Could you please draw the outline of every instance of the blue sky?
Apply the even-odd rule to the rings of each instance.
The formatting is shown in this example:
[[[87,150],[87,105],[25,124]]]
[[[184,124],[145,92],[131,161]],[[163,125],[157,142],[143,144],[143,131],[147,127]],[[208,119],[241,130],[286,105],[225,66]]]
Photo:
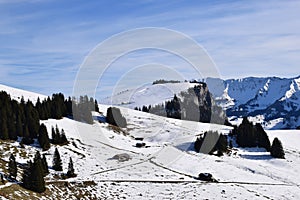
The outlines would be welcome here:
[[[205,48],[216,64],[222,78],[239,78],[249,76],[270,76],[293,77],[299,75],[300,51],[300,1],[186,1],[182,0],[168,1],[156,1],[150,0],[136,1],[66,0],[0,0],[0,83],[49,95],[55,92],[63,92],[68,95],[72,94],[73,85],[78,69],[90,51],[99,43],[115,34],[135,28],[150,27],[161,27],[179,31],[191,37]],[[171,65],[177,62],[177,69],[179,73],[186,73],[186,66],[175,59],[163,59],[163,53],[159,52],[148,51],[129,55],[114,63],[114,67],[119,68],[118,64],[135,66],[146,65],[153,62]],[[104,96],[108,94],[112,87],[120,78],[122,74],[111,74],[107,71],[107,78],[99,90]],[[196,78],[190,73],[186,78]]]

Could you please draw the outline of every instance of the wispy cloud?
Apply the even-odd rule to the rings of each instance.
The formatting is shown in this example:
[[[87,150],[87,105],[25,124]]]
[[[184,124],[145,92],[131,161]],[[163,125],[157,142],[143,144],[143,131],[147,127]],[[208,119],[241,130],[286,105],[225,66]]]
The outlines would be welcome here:
[[[73,83],[80,65],[88,53],[100,42],[114,34],[133,28],[146,27],[165,27],[180,31],[190,36],[205,47],[218,66],[221,76],[225,78],[241,77],[250,75],[255,76],[293,76],[299,74],[298,66],[300,62],[299,52],[300,36],[300,1],[197,1],[192,3],[181,0],[159,2],[150,0],[146,1],[76,1],[72,2],[48,0],[0,0],[0,56],[1,82],[5,84],[34,89],[38,92],[49,94],[56,91],[61,91],[71,94]],[[124,69],[149,63],[160,63],[164,65],[171,66],[180,73],[193,77],[188,65],[179,59],[161,52],[156,52],[151,54],[136,52],[114,64],[111,72],[114,76],[109,76],[105,85],[114,84],[121,78],[124,71],[118,70],[122,65]]]

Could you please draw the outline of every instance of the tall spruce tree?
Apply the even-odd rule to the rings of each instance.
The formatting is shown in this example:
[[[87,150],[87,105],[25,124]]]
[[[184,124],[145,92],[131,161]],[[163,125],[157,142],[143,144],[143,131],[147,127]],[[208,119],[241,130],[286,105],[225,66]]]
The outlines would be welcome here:
[[[62,160],[61,160],[59,152],[57,148],[55,148],[55,150],[53,160],[53,166],[52,168],[56,171],[62,171]]]
[[[42,161],[43,168],[44,172],[44,176],[48,174],[49,174],[48,164],[46,159],[45,154],[43,154]]]
[[[67,144],[68,142],[64,129],[62,129],[61,132],[60,139],[59,143],[62,144]]]
[[[273,156],[274,158],[278,158],[283,159],[285,158],[285,155],[281,141],[276,137],[277,138],[274,138],[271,148],[271,152],[270,150],[271,156]]]
[[[32,186],[31,190],[35,191],[36,192],[41,193],[45,191],[46,190],[45,186],[44,175],[44,171],[41,157],[39,152],[37,150],[37,153],[35,155],[33,166],[32,168],[30,180],[32,184]]]
[[[8,167],[9,177],[15,179],[16,179],[17,175],[17,164],[15,158],[13,154],[11,154],[9,160]]]
[[[27,163],[27,164],[23,172],[22,180],[22,184],[21,185],[25,188],[31,190],[32,188],[32,176],[33,164],[31,160],[30,159]]]
[[[76,175],[74,169],[72,158],[70,156],[68,167],[67,176],[70,177],[75,177]]]
[[[271,147],[270,141],[268,136],[267,133],[266,133],[261,125],[262,124],[256,124],[255,129],[256,127],[257,138],[257,142],[258,142],[257,146],[265,148],[268,152],[270,151]]]
[[[48,134],[46,126],[43,124],[41,124],[39,130],[38,140],[41,147],[44,151],[49,149],[50,147],[50,143]]]

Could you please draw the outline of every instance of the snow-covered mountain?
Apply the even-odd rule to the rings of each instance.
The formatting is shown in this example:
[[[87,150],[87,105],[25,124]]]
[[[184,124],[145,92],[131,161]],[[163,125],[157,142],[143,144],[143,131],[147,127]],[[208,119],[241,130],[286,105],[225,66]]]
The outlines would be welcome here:
[[[124,129],[116,129],[105,123],[100,123],[96,121],[91,125],[64,118],[60,120],[49,119],[41,122],[45,124],[50,133],[51,127],[56,125],[64,130],[70,143],[64,146],[54,145],[47,151],[43,152],[50,167],[50,174],[45,177],[47,192],[40,194],[32,193],[11,182],[0,183],[0,199],[142,199],[221,199],[225,198],[236,199],[300,199],[299,181],[299,170],[300,162],[299,157],[300,149],[297,142],[300,138],[300,131],[267,131],[270,138],[278,137],[283,143],[286,154],[286,160],[274,159],[263,149],[240,149],[234,148],[230,154],[220,157],[196,153],[190,148],[197,137],[207,130],[218,130],[225,134],[229,132],[230,127],[203,123],[171,119],[120,107],[122,113],[127,120],[128,126]],[[19,142],[0,141],[0,172],[5,173],[10,154],[14,153],[18,164],[22,165],[34,157],[35,152],[40,149],[37,143],[20,149]],[[75,171],[78,175],[74,178],[63,180],[58,176],[64,172],[55,172],[51,167],[52,160],[55,147],[59,150],[63,163],[63,170],[67,171],[69,156],[73,159]],[[5,90],[12,96],[18,99],[22,96],[33,100],[42,95],[27,92],[10,88],[2,87],[0,90]],[[211,184],[194,179],[201,172],[210,173],[220,182]],[[137,148],[135,143],[140,142],[133,138],[143,138],[148,148]],[[113,159],[117,155],[123,155],[130,160]],[[105,114],[107,106],[99,105],[101,111]],[[16,178],[21,180],[21,171]]]
[[[279,119],[281,124],[277,124],[276,128],[294,128],[300,125],[300,77],[292,78],[284,78],[272,77],[262,78],[249,77],[249,78],[224,80],[209,78],[206,80],[211,92],[217,98],[219,102],[227,111],[227,116],[263,116],[266,127],[271,124],[269,122]],[[219,88],[223,88],[223,92],[221,94]],[[219,86],[217,91],[216,86]],[[268,127],[271,128],[275,128],[275,127]]]
[[[143,86],[136,89],[129,89],[122,92],[116,94],[111,97],[108,97],[100,101],[100,103],[108,105],[115,105],[130,108],[141,107],[144,105],[148,106],[149,105],[154,105],[164,103],[164,102],[173,98],[174,94],[178,94],[183,91],[187,91],[187,89],[195,86],[195,83],[184,82],[182,83],[178,83],[152,84],[148,84]]]
[[[231,120],[245,116],[250,116],[254,117],[253,120],[262,122],[266,129],[293,129],[300,126],[300,76],[295,78],[286,78],[270,77],[262,78],[250,77],[242,79],[234,79],[224,80],[213,78],[207,78],[206,82],[218,105],[222,106],[226,111]],[[149,84],[136,89],[130,89],[119,93],[99,101],[103,104],[120,106],[129,108],[140,107],[144,105],[152,105],[164,103],[166,100],[170,100],[175,94],[179,94],[181,91],[185,91],[189,88],[194,87],[197,83],[180,82],[182,83]]]

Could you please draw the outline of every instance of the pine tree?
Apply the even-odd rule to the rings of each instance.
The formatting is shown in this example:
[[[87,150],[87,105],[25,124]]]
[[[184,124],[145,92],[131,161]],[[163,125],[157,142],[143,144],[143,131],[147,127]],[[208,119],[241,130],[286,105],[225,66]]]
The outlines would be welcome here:
[[[278,158],[283,159],[285,158],[285,155],[281,141],[276,137],[277,138],[274,138],[271,148],[271,152],[270,150],[271,156],[273,156],[274,158]]]
[[[15,158],[13,154],[11,154],[9,160],[8,167],[9,177],[15,179],[17,176],[17,166]]]
[[[16,129],[18,136],[23,137],[23,127],[21,119],[21,118],[20,114],[21,116],[20,112],[17,116],[16,127]]]
[[[40,193],[44,192],[46,190],[44,178],[44,172],[42,162],[42,160],[39,152],[38,151],[35,155],[33,164],[31,160],[29,161],[27,166],[24,171],[22,181],[22,186],[27,189]]]
[[[95,110],[96,112],[100,112],[97,100],[95,100]]]
[[[22,180],[22,184],[21,185],[25,188],[31,190],[32,188],[32,179],[31,181],[32,176],[33,164],[31,160],[29,160],[26,167],[25,168],[23,172]]]
[[[60,136],[61,138],[60,133],[58,126],[56,124],[55,133],[54,144],[59,144],[60,142]]]
[[[45,154],[43,154],[42,161],[43,168],[44,172],[44,176],[48,174],[49,174],[48,164],[46,159]]]
[[[71,156],[69,161],[67,175],[69,177],[75,177],[76,175],[74,171],[73,162],[71,158]]]
[[[55,150],[53,160],[53,169],[56,171],[62,171],[62,160],[61,160],[59,152],[57,148],[55,148]]]
[[[29,129],[28,131],[28,127],[26,124],[23,131],[24,136],[25,137],[23,137],[21,142],[24,144],[28,145],[33,143],[33,140],[30,136]]]
[[[39,152],[37,152],[34,159],[33,168],[32,168],[30,180],[32,184],[32,186],[31,190],[35,191],[36,192],[41,193],[45,191],[46,190],[45,186],[44,175],[44,171],[41,157]]]
[[[2,120],[0,133],[1,137],[0,139],[5,140],[9,139],[9,136],[7,124],[6,117],[3,117]]]
[[[52,125],[51,132],[52,140],[50,141],[54,144],[55,144],[56,134],[54,127]]]
[[[60,139],[59,143],[62,144],[67,144],[68,142],[67,138],[66,137],[64,129],[62,129],[61,132]]]
[[[39,130],[38,140],[41,147],[44,151],[49,149],[50,148],[50,144],[47,130],[46,126],[43,124],[41,124]]]
[[[271,146],[269,138],[267,134],[264,130],[262,126],[260,125],[262,124],[256,124],[255,129],[256,127],[257,138],[258,142],[258,146],[261,147],[265,148],[268,151],[270,151]]]

